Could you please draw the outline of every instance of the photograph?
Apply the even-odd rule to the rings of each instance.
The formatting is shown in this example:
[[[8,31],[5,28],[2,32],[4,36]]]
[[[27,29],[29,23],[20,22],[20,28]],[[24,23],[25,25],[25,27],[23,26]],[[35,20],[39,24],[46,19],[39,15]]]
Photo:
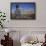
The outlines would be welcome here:
[[[34,2],[30,3],[32,2],[18,2],[20,3],[15,2],[17,3],[13,2],[12,1],[10,9],[10,13],[11,19],[28,19],[26,20],[31,19],[32,19],[32,20],[36,18],[36,3]]]

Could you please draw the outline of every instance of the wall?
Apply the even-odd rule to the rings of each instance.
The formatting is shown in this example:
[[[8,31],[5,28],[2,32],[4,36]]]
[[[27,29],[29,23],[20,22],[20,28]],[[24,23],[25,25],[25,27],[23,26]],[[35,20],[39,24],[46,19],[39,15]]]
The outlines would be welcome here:
[[[6,13],[7,19],[9,20],[9,24],[8,22],[5,22],[5,26],[9,28],[7,29],[11,29],[12,32],[13,30],[16,31],[21,31],[20,34],[20,38],[22,34],[23,36],[26,32],[27,35],[28,31],[30,33],[32,31],[39,31],[37,32],[41,31],[46,31],[46,8],[45,3],[46,5],[46,0],[0,0],[0,10],[1,10]],[[11,20],[10,17],[10,3],[12,2],[36,2],[36,20]],[[46,33],[46,32],[43,32],[45,33]],[[17,34],[16,35],[17,37]]]
[[[5,12],[6,12],[7,19],[9,20],[9,24],[7,21],[7,24],[4,26],[11,27],[46,27],[46,8],[45,3],[46,5],[46,0],[41,0],[43,1],[39,0],[0,0],[0,10],[1,10]],[[11,20],[10,17],[10,3],[12,2],[36,2],[36,20]],[[18,23],[19,23],[19,24],[18,25]]]

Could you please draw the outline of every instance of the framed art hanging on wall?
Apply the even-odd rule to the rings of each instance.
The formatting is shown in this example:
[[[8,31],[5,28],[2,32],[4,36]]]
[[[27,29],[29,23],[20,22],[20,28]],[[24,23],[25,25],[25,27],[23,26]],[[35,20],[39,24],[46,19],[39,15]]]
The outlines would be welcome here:
[[[11,19],[22,20],[35,20],[36,18],[36,3],[34,2],[11,2],[10,9],[10,17]]]

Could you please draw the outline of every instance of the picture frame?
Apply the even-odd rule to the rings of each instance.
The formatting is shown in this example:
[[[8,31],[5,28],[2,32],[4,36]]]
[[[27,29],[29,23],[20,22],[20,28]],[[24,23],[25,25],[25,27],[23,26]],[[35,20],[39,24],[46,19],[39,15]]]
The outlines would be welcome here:
[[[10,18],[13,20],[35,20],[36,18],[36,3],[34,2],[11,2],[10,9]]]

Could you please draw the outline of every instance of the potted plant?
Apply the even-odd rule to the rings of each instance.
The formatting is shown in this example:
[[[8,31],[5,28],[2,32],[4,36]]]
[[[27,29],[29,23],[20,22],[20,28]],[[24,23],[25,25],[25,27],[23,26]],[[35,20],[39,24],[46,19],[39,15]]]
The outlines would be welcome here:
[[[0,26],[2,29],[4,24],[3,23],[5,22],[6,18],[6,16],[4,12],[0,12]]]

